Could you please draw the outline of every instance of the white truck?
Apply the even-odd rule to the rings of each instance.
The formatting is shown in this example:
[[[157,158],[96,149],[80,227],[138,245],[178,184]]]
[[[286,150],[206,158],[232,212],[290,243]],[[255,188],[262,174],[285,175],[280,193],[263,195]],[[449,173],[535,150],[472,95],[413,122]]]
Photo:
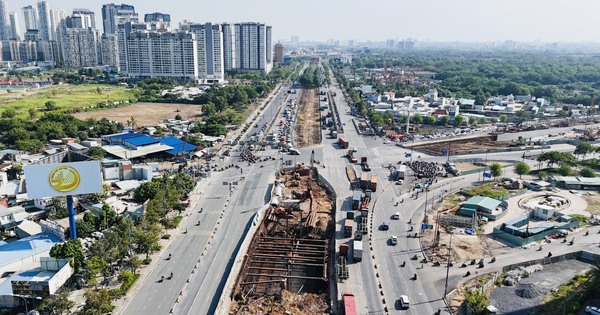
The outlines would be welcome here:
[[[397,180],[401,180],[405,179],[406,173],[406,165],[402,164],[404,165],[400,165],[397,172]]]
[[[359,262],[362,261],[363,245],[362,241],[354,240],[353,243],[353,258],[355,262]]]

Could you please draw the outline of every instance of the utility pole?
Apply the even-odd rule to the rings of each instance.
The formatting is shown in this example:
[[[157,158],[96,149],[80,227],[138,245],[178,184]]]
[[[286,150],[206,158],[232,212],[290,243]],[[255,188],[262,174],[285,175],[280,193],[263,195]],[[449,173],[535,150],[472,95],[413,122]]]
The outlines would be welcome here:
[[[450,240],[448,250],[448,260],[446,273],[445,286],[443,299],[445,300],[447,295],[448,285],[449,272],[451,261],[451,254],[452,238],[453,234],[451,232],[450,236]]]

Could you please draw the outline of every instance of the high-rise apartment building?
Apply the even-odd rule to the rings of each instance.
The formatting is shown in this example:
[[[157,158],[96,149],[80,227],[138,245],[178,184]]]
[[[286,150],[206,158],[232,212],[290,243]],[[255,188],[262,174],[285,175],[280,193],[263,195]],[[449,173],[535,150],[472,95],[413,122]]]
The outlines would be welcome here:
[[[119,64],[118,38],[117,34],[103,34],[101,37],[101,51],[100,55],[101,59],[101,64],[110,66],[118,68]]]
[[[223,46],[224,70],[228,71],[232,70],[236,68],[236,61],[235,54],[236,56],[235,50],[236,52],[235,29],[234,24],[228,23],[222,23],[223,41]]]
[[[138,15],[135,11],[134,6],[125,4],[116,5],[112,3],[103,5],[102,10],[102,14],[103,26],[104,34],[116,34],[118,30],[118,25],[127,22],[131,22],[135,23],[139,22]]]
[[[11,29],[10,31],[9,21],[8,8],[5,0],[0,0],[0,40],[6,40],[10,39],[11,35]]]
[[[118,55],[117,57],[119,62],[117,65],[120,72],[124,73],[128,73],[128,39],[130,34],[134,32],[140,31],[144,31],[148,30],[148,25],[144,23],[138,23],[127,22],[118,25],[117,43],[118,49]]]
[[[50,12],[47,1],[41,1],[37,3],[38,21],[38,27],[40,38],[45,41],[54,40],[54,38],[52,38],[50,20]]]
[[[60,27],[61,23],[65,21],[67,15],[65,11],[60,9],[50,9],[50,38],[58,42],[59,36]]]
[[[255,70],[264,71],[268,73],[271,69],[272,65],[271,42],[271,27],[261,23],[250,22],[248,23],[235,23],[235,48],[236,68],[243,70]]]
[[[280,43],[279,43],[275,45],[275,62],[278,63],[283,63],[284,57],[284,48],[282,44]]]
[[[10,34],[9,38],[12,39],[19,40],[20,38],[19,30],[18,25],[18,18],[16,12],[10,12],[9,14],[10,28]]]
[[[32,6],[30,5],[22,8],[25,24],[26,31],[28,29],[38,29],[38,25],[36,9]]]
[[[72,15],[71,14],[72,20],[72,22],[78,27],[82,28],[86,28],[91,27],[91,28],[96,29],[95,13],[91,11],[88,9],[74,9]]]
[[[195,34],[187,32],[160,32],[139,31],[130,33],[127,39],[127,72],[130,77],[138,78],[155,77],[169,77],[177,80],[192,81],[198,81],[197,54],[197,42],[195,38]]]
[[[144,18],[144,22],[148,23],[149,22],[156,22],[161,21],[169,23],[171,22],[171,19],[170,14],[167,14],[158,12],[154,12],[154,13],[145,14]]]
[[[193,24],[189,26],[190,30],[195,36],[197,43],[197,57],[198,77],[201,82],[206,83],[215,83],[222,82],[224,78],[223,49],[223,33],[220,24],[204,23],[206,24]]]

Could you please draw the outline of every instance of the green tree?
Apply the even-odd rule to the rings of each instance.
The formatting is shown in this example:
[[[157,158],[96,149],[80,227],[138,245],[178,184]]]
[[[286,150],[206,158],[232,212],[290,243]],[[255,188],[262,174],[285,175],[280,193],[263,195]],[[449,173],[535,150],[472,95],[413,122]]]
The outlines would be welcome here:
[[[142,263],[141,259],[137,256],[133,256],[128,262],[129,267],[131,268],[133,273],[136,274],[137,269],[142,265]]]
[[[104,275],[104,279],[110,275],[110,271],[109,264],[102,258],[97,256],[93,256],[86,261],[86,270],[84,274],[84,278],[86,281],[86,283],[94,285],[98,283],[96,278],[98,274]]]
[[[485,124],[486,122],[486,118],[484,117],[480,117],[478,121],[479,124]]]
[[[558,170],[559,174],[563,176],[571,176],[575,173],[574,172],[571,166],[567,165],[568,164],[564,164],[560,166]]]
[[[411,122],[415,124],[422,124],[423,122],[423,118],[420,114],[416,113],[411,118]]]
[[[464,116],[463,116],[459,114],[460,115],[457,115],[454,119],[454,124],[456,127],[460,126],[463,122],[464,120]]]
[[[175,119],[176,120],[182,120],[182,116],[178,114],[174,117]]]
[[[530,168],[528,164],[524,162],[518,162],[514,167],[514,172],[520,176],[519,178],[523,177],[521,176],[529,174],[530,170]]]
[[[508,115],[502,114],[499,118],[500,122],[504,123],[506,122],[508,117],[506,116]]]
[[[60,259],[71,258],[73,262],[73,266],[75,270],[75,272],[79,272],[84,263],[84,255],[83,248],[79,239],[69,239],[66,243],[54,245],[51,249],[49,255],[54,258]]]
[[[97,291],[95,290],[87,290],[84,295],[86,300],[85,304],[81,312],[82,315],[102,315],[111,312],[115,307],[111,304],[112,300],[112,296],[107,289],[102,289]]]
[[[490,120],[490,122],[495,124],[496,123],[498,122],[498,118],[494,117],[491,117]]]
[[[105,151],[100,147],[90,147],[87,155],[88,155],[93,158],[100,160],[102,160],[106,155],[106,151]]]
[[[14,118],[16,115],[17,114],[15,110],[11,108],[7,109],[3,112],[1,117],[4,118]]]
[[[476,117],[470,116],[468,122],[468,123],[470,126],[474,126],[478,124],[478,121]]]
[[[467,308],[475,315],[481,315],[486,314],[487,308],[489,304],[489,297],[479,289],[471,289],[473,290],[468,290],[465,294]]]
[[[202,105],[202,109],[201,109],[203,116],[207,117],[213,115],[217,113],[216,105],[211,102],[205,103],[207,104]]]
[[[52,315],[65,315],[70,314],[70,310],[74,307],[76,303],[68,299],[68,292],[61,292],[60,294],[44,299],[38,307],[41,310],[47,312]]]
[[[448,124],[449,118],[448,116],[440,116],[437,120],[437,124],[442,126],[446,126]]]
[[[437,119],[435,116],[431,115],[430,115],[426,117],[424,123],[427,125],[434,125],[436,123]]]
[[[50,100],[52,101],[47,101],[45,104],[45,106],[48,111],[52,111],[56,109],[57,108],[56,103],[57,102]]]
[[[579,157],[579,156],[583,156],[584,160],[587,154],[595,151],[595,148],[588,142],[580,142],[576,147],[574,151],[574,154]]]
[[[581,176],[591,178],[596,177],[596,173],[592,168],[588,167],[582,167],[579,172],[579,173]]]
[[[491,174],[494,178],[495,179],[501,176],[502,176],[503,172],[501,164],[497,162],[495,162],[490,165],[490,170]]]
[[[32,120],[36,118],[37,116],[37,110],[34,108],[30,108],[28,111],[30,121],[31,120]]]

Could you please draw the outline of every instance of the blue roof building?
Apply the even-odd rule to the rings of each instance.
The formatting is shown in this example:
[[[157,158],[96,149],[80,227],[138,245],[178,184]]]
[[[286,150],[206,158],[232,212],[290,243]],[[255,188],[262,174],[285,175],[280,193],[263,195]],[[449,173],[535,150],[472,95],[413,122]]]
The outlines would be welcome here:
[[[195,151],[197,147],[197,146],[188,143],[182,140],[175,137],[166,137],[161,139],[160,138],[160,143],[164,145],[166,145],[172,147],[173,149],[166,151],[168,154],[175,155],[187,152]]]

